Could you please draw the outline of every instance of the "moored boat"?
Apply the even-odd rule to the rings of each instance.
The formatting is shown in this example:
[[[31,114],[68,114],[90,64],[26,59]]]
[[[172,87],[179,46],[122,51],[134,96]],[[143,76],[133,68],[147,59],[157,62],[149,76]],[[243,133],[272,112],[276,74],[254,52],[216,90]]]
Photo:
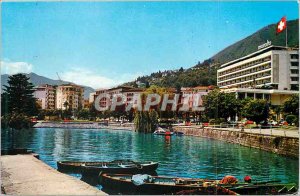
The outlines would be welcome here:
[[[160,127],[158,127],[153,133],[153,134],[158,135],[170,136],[174,134],[175,133],[167,129],[164,129]]]
[[[104,191],[106,190],[111,191],[109,190],[118,191],[113,194],[146,194],[150,195],[163,194],[174,194],[181,191],[186,191],[197,190],[202,187],[203,189],[203,183],[206,182],[207,184],[214,183],[216,180],[207,180],[184,178],[179,178],[159,176],[141,175],[112,174],[103,174],[99,177],[100,179],[100,183],[103,187]],[[209,188],[203,191],[202,194],[209,194]],[[138,178],[140,175],[140,179],[136,180],[135,177]]]
[[[148,161],[150,162],[104,162],[100,164],[94,165],[82,165],[81,168],[81,172],[83,177],[90,176],[98,176],[100,172],[103,173],[116,173],[133,174],[142,173],[153,174],[158,167],[158,163],[156,162]]]
[[[255,195],[264,194],[287,194],[294,193],[298,190],[295,183],[284,184],[268,182],[245,183],[233,184],[219,184],[219,180],[198,179],[188,178],[164,177],[160,176],[140,175],[112,174],[103,174],[98,178],[100,178],[100,182],[104,189],[105,190],[116,190],[122,194],[191,194],[220,194],[224,195],[233,194],[257,194]]]
[[[80,173],[82,169],[82,166],[88,166],[111,165],[126,165],[139,164],[141,163],[130,160],[115,160],[110,162],[98,161],[91,162],[81,161],[58,161],[57,164],[58,171],[65,172]]]

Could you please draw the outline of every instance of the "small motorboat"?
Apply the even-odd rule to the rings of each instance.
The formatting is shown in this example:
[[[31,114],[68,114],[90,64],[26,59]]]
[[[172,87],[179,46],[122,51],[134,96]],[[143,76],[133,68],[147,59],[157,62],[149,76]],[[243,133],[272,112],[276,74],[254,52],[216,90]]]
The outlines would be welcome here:
[[[121,194],[150,194],[148,195],[157,194],[178,194],[182,195],[189,194],[195,194],[199,195],[204,194],[208,195],[213,194],[229,195],[236,194],[254,194],[258,195],[265,194],[288,194],[297,192],[296,183],[282,184],[271,182],[242,183],[236,184],[219,184],[219,180],[200,179],[190,178],[167,177],[161,176],[153,176],[142,174],[135,175],[121,174],[103,174],[99,176],[100,180],[100,184],[103,186],[103,190],[112,190],[116,191]]]
[[[158,162],[151,162],[153,161],[145,162],[118,162],[114,161],[116,162],[103,162],[99,164],[95,165],[81,165],[81,173],[83,178],[90,177],[96,177],[101,173],[118,173],[131,174],[144,173],[149,174],[153,174],[158,167]]]
[[[153,133],[153,134],[158,135],[170,136],[174,134],[175,133],[167,129],[164,129],[160,127],[158,127]]]

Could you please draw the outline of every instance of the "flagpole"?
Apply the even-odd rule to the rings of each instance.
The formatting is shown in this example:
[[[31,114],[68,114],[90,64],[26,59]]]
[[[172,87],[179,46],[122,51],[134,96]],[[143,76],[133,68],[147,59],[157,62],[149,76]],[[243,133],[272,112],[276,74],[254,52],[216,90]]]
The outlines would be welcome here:
[[[286,49],[288,47],[287,42],[287,32],[288,28],[287,30],[288,26],[286,21]]]

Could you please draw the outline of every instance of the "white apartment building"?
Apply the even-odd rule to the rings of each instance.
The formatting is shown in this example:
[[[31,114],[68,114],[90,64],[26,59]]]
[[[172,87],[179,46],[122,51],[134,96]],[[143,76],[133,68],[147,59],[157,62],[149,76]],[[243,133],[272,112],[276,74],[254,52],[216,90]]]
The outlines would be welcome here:
[[[217,72],[217,85],[225,92],[235,92],[237,96],[242,98],[246,97],[261,98],[267,99],[274,105],[281,105],[290,95],[298,92],[299,84],[299,54],[298,49],[295,49],[277,46],[269,46],[248,55],[221,65],[220,69]]]
[[[37,100],[38,104],[40,105],[42,109],[55,109],[55,91],[56,91],[54,87],[50,85],[46,84],[42,85],[40,85],[36,87],[35,86],[34,96]]]
[[[57,87],[56,94],[56,108],[59,109],[65,110],[68,109],[79,109],[83,107],[84,103],[84,88],[80,86],[72,84],[65,84]]]

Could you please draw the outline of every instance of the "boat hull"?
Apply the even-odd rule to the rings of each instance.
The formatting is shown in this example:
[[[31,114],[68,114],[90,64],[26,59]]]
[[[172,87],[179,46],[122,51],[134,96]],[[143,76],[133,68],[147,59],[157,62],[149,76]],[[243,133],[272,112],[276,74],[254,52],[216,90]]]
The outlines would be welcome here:
[[[118,180],[111,178],[108,175],[104,174],[100,177],[100,183],[103,187],[104,192],[105,190],[114,191],[112,194],[140,194],[151,195],[172,194],[184,190],[195,190],[199,188],[198,186],[192,187],[171,185],[159,184],[143,184],[138,186],[133,183],[134,182],[123,180]]]
[[[131,167],[110,167],[104,168],[106,167],[88,166],[82,166],[81,169],[82,176],[85,177],[89,176],[93,177],[97,176],[98,177],[100,173],[104,174],[105,173],[110,173],[114,174],[118,173],[125,174],[136,174],[140,173],[149,174],[154,174],[156,169],[158,168],[158,163],[154,162],[153,163],[145,164],[135,165]]]
[[[155,180],[151,182],[146,182],[140,185],[135,185],[132,181],[132,175],[118,174],[104,174],[99,177],[100,179],[100,184],[103,186],[104,190],[111,191],[115,191],[111,194],[149,194],[147,195],[176,194],[182,195],[191,194],[201,195],[203,194],[207,195],[216,194],[227,195],[231,194],[254,195],[277,194],[291,194],[297,192],[297,188],[295,183],[285,184],[276,184],[268,182],[254,183],[250,184],[246,183],[236,184],[218,184],[218,181],[214,180],[198,179],[174,178],[167,177],[151,176]],[[178,179],[182,180],[182,183],[177,183]],[[172,183],[172,179],[174,180]]]

